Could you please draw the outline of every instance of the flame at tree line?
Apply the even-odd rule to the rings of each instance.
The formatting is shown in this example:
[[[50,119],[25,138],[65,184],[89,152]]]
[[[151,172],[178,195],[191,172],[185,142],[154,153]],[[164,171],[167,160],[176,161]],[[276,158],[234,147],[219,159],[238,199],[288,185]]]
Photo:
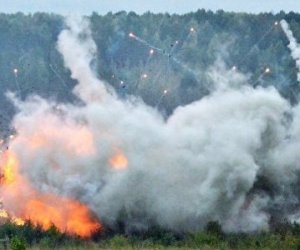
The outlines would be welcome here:
[[[57,113],[51,114],[46,118],[48,122],[43,124],[44,116],[40,119],[36,119],[37,123],[34,127],[38,130],[32,134],[27,134],[19,127],[20,134],[9,137],[9,142],[10,148],[0,154],[0,167],[1,177],[0,196],[2,203],[2,207],[0,210],[0,221],[4,221],[9,220],[14,223],[22,226],[26,220],[30,220],[34,225],[40,225],[44,230],[49,229],[53,223],[61,232],[65,232],[83,237],[88,237],[94,232],[98,230],[102,227],[98,218],[92,214],[88,207],[75,199],[53,193],[48,191],[44,192],[34,186],[24,174],[26,171],[26,164],[21,166],[18,156],[14,149],[15,144],[23,145],[33,153],[47,152],[48,148],[55,148],[66,156],[88,158],[95,155],[95,144],[92,132],[87,126],[75,125],[72,123],[60,124],[61,121]],[[128,161],[124,153],[117,147],[107,160],[107,166],[115,171],[127,169]],[[62,162],[57,162],[54,155],[48,156],[47,167],[55,172],[61,170],[61,166]],[[2,148],[7,147],[3,141]],[[32,156],[27,155],[29,159]]]
[[[102,228],[98,218],[92,215],[88,207],[77,200],[62,196],[49,192],[42,192],[36,188],[30,182],[23,173],[22,168],[26,168],[26,166],[21,166],[17,155],[13,150],[13,146],[15,142],[24,145],[32,152],[38,152],[47,151],[47,148],[56,148],[67,155],[72,155],[78,157],[89,157],[95,154],[94,138],[90,130],[87,127],[68,124],[64,126],[59,125],[60,119],[53,114],[47,118],[49,123],[45,124],[39,119],[37,130],[39,131],[27,136],[20,128],[21,135],[10,136],[10,148],[0,155],[1,179],[0,197],[2,200],[2,208],[0,211],[0,221],[5,221],[9,219],[12,222],[19,225],[23,225],[27,219],[36,225],[41,225],[44,230],[49,229],[53,223],[61,232],[65,232],[83,237],[88,237],[94,232]],[[121,150],[117,148],[107,161],[107,165],[112,169],[117,170],[123,170],[127,168],[128,160]],[[54,171],[59,171],[61,166],[55,159],[50,157],[47,167]]]
[[[99,221],[91,216],[89,209],[78,201],[48,193],[42,193],[36,190],[28,181],[25,177],[20,174],[19,169],[19,165],[17,157],[12,151],[8,150],[2,155],[1,164],[1,169],[3,173],[1,183],[2,203],[4,206],[0,211],[0,218],[4,221],[9,219],[14,223],[18,225],[23,225],[26,220],[30,220],[33,224],[42,226],[43,229],[47,230],[53,223],[61,232],[65,232],[83,237],[87,237],[97,230],[101,228]],[[6,208],[4,204],[10,204],[13,203],[17,203],[19,208],[18,211],[14,211],[13,206]]]

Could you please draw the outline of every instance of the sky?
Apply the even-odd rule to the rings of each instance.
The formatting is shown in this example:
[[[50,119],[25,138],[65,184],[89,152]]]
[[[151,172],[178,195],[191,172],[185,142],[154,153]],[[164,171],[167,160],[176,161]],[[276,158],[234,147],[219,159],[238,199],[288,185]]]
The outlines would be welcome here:
[[[289,11],[300,12],[300,0],[0,0],[0,12],[5,13],[13,13],[21,11],[26,13],[43,12],[49,12],[63,14],[83,14],[87,15],[93,12],[104,14],[111,11],[116,12],[123,10],[128,11],[133,11],[139,14],[149,11],[156,13],[165,12],[182,14],[204,8],[205,9],[214,11],[221,9],[228,11],[253,13],[266,12],[271,12],[276,13],[282,10],[289,12]]]

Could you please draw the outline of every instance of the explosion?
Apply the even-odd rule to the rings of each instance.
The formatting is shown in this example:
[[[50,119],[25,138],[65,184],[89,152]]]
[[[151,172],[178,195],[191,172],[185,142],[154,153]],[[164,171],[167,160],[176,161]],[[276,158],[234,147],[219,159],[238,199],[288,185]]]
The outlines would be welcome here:
[[[220,61],[212,66],[207,75],[212,80],[211,93],[202,99],[178,108],[167,118],[136,98],[120,99],[111,87],[97,78],[91,67],[97,51],[86,19],[70,19],[66,21],[67,28],[59,34],[57,48],[63,56],[65,65],[71,71],[71,77],[78,81],[73,91],[81,104],[58,104],[34,95],[24,100],[8,95],[18,109],[12,124],[17,133],[9,145],[9,149],[2,154],[1,168],[2,172],[0,194],[2,205],[0,217],[21,224],[28,220],[47,229],[53,224],[61,231],[86,237],[103,226],[98,221],[113,228],[118,227],[121,218],[127,231],[144,230],[154,225],[177,231],[189,231],[202,229],[210,220],[219,221],[226,232],[240,231],[249,232],[268,229],[271,216],[278,214],[291,221],[299,220],[299,184],[300,105],[292,106],[273,88],[252,87],[248,83],[248,78],[240,73],[236,65],[228,70]],[[156,107],[166,98],[173,94],[172,88],[163,90]],[[267,179],[274,192],[269,192],[267,187],[257,184],[262,177]],[[144,44],[149,44],[130,32],[129,36]],[[291,48],[299,48],[293,38]],[[271,73],[271,68],[266,68],[264,73]],[[191,28],[190,32],[196,32],[196,28]]]
[[[88,237],[94,232],[102,227],[97,220],[91,216],[89,209],[78,201],[59,196],[49,193],[43,193],[36,190],[20,172],[19,162],[15,153],[8,149],[2,156],[1,167],[2,174],[1,187],[2,203],[4,206],[8,205],[7,210],[3,207],[0,211],[0,218],[5,219],[9,219],[14,223],[18,225],[24,225],[26,220],[30,220],[33,224],[42,226],[42,228],[46,230],[50,228],[53,224],[62,232],[66,232],[73,235],[77,235],[83,237]],[[14,209],[15,206],[11,203],[19,203],[18,209]]]

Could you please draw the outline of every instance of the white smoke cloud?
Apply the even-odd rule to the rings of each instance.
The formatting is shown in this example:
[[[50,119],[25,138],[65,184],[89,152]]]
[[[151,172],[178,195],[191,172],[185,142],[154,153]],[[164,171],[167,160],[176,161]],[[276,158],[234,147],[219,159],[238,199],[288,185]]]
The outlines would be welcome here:
[[[288,23],[284,20],[281,20],[280,22],[281,26],[289,41],[290,42],[288,46],[291,51],[291,54],[294,60],[296,61],[296,65],[298,69],[297,79],[300,83],[300,47],[296,39],[293,35],[293,33],[290,28]]]
[[[63,30],[59,36],[58,43],[58,49],[64,56],[65,66],[71,70],[71,77],[77,80],[79,84],[74,88],[74,93],[78,96],[84,101],[88,103],[92,100],[98,100],[103,99],[106,94],[105,88],[104,84],[99,81],[94,73],[91,69],[90,65],[95,55],[97,50],[95,42],[91,39],[91,31],[89,27],[89,22],[85,19],[83,19],[79,16],[72,16],[72,18],[66,19],[66,26],[73,29],[67,29]],[[85,82],[89,83],[88,87],[86,86]]]
[[[38,97],[32,97],[23,102],[17,101],[20,110],[12,122],[19,135],[10,145],[20,159],[22,173],[28,177],[39,190],[52,192],[78,199],[89,206],[106,225],[115,226],[120,218],[124,222],[127,230],[141,230],[153,225],[159,225],[172,230],[185,231],[202,229],[209,220],[218,220],[226,231],[253,231],[267,228],[274,206],[286,217],[296,214],[288,209],[290,204],[299,207],[299,190],[295,189],[295,185],[299,180],[299,157],[297,153],[300,143],[300,107],[291,108],[287,101],[281,97],[274,88],[253,88],[246,84],[247,79],[238,73],[221,70],[211,70],[209,76],[216,81],[216,90],[201,100],[179,108],[165,121],[157,111],[141,102],[120,100],[106,90],[105,83],[97,79],[89,66],[97,49],[90,33],[87,20],[79,20],[67,19],[68,28],[59,35],[58,48],[64,58],[66,66],[71,70],[73,78],[79,81],[74,91],[86,104],[79,106],[68,104],[58,105]],[[128,158],[128,168],[120,170],[112,169],[109,159],[121,151]],[[269,194],[267,190],[255,186],[262,175],[276,188],[275,194]],[[293,119],[286,119],[288,113]]]

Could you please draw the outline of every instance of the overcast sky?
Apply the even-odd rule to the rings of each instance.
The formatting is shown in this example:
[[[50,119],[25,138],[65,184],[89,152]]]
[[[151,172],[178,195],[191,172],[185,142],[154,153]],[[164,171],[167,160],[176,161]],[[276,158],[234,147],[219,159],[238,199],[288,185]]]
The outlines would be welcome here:
[[[110,11],[115,12],[122,10],[130,11],[134,11],[138,13],[143,13],[147,11],[156,12],[154,13],[161,12],[178,13],[180,14],[196,10],[202,8],[213,10],[223,9],[228,11],[257,13],[260,12],[278,12],[281,10],[288,11],[300,12],[300,0],[0,0],[0,12],[8,13],[12,13],[20,11],[27,13],[40,12],[53,12],[63,14],[75,13],[78,14],[89,14],[94,11],[100,14],[104,14]]]

